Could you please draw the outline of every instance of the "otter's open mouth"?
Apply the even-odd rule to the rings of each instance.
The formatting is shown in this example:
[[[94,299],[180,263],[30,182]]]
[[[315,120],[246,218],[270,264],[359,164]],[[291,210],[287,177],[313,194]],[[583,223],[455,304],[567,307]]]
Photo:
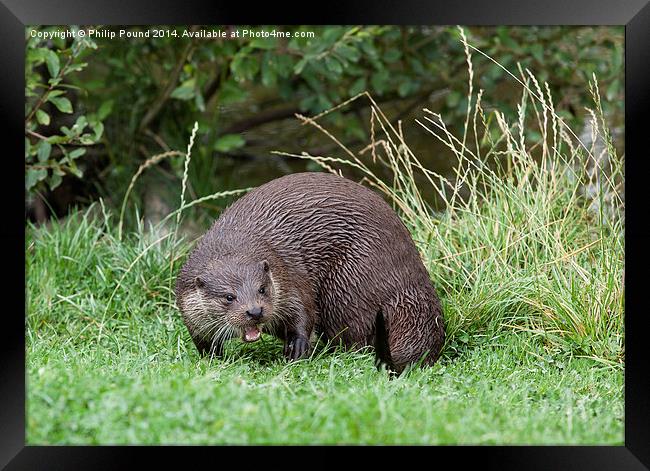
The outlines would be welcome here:
[[[254,342],[260,339],[261,335],[261,331],[259,326],[248,326],[244,327],[243,334],[243,341],[248,342]]]

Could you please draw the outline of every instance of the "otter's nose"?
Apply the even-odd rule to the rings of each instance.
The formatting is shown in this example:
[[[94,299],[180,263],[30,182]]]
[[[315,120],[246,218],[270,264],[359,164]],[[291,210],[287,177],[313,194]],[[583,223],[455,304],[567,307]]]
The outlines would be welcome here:
[[[255,320],[257,320],[261,319],[263,309],[260,307],[256,307],[246,311],[246,314],[250,317]]]

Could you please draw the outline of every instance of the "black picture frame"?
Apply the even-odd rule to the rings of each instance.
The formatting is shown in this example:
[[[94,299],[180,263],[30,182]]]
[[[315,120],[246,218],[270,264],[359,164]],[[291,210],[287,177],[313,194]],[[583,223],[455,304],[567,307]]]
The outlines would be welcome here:
[[[104,469],[150,465],[158,459],[167,460],[172,453],[181,454],[188,465],[205,460],[214,466],[222,463],[224,448],[204,447],[107,447],[25,446],[25,302],[19,299],[18,292],[26,293],[24,284],[25,212],[24,184],[18,158],[23,153],[24,99],[24,27],[31,24],[439,24],[488,25],[625,25],[626,234],[625,327],[625,446],[515,446],[475,447],[418,447],[409,452],[408,462],[415,463],[414,452],[427,453],[428,462],[468,464],[471,457],[480,468],[518,469],[650,469],[650,377],[644,370],[650,359],[644,346],[648,323],[644,304],[645,267],[650,266],[647,247],[650,242],[650,231],[643,223],[648,214],[642,179],[648,175],[648,147],[643,118],[650,108],[650,3],[646,0],[560,0],[532,1],[512,0],[441,2],[410,0],[394,1],[382,0],[313,5],[297,2],[248,3],[244,2],[163,0],[157,2],[106,0],[71,0],[59,2],[28,0],[0,0],[0,105],[3,135],[2,168],[4,172],[2,183],[3,222],[0,226],[0,245],[4,266],[0,364],[0,464],[9,469]],[[372,455],[380,458],[386,448],[372,447]],[[281,462],[285,467],[296,465],[286,455]],[[257,459],[266,461],[269,454],[265,450]],[[242,450],[235,450],[235,460]]]

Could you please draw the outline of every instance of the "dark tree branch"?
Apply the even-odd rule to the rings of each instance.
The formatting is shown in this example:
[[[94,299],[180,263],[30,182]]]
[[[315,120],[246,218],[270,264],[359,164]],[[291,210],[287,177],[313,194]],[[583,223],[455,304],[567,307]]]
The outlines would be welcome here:
[[[209,83],[203,95],[205,103],[208,103],[212,97],[221,86],[221,74],[217,71],[215,78]]]
[[[448,93],[448,89],[441,89],[443,90],[433,91],[429,90],[420,94],[413,100],[394,117],[390,121],[391,125],[395,125],[429,97],[435,93],[434,99],[440,98]],[[311,150],[311,155],[325,155],[333,149],[337,148],[339,144],[331,143]],[[344,144],[348,147],[364,143],[361,139],[356,138]]]
[[[244,132],[264,124],[275,121],[291,118],[301,110],[296,106],[290,106],[278,109],[272,109],[260,112],[250,117],[234,123],[223,130],[223,134],[234,134]]]
[[[216,75],[208,85],[203,93],[204,100],[206,104],[209,103],[213,96],[218,92],[222,85],[230,76],[230,70],[231,60],[226,59],[225,64],[223,64],[222,69],[216,68]]]
[[[171,74],[168,82],[162,93],[160,95],[152,105],[141,121],[139,128],[140,131],[144,130],[155,118],[175,88],[181,73],[184,65],[194,46],[194,41],[190,41],[181,54],[180,58]],[[192,26],[191,30],[196,31],[199,26]]]
[[[224,134],[235,134],[245,132],[257,127],[272,122],[292,118],[297,114],[302,113],[298,106],[294,105],[290,105],[282,108],[266,110],[234,123],[230,125],[221,132]],[[356,100],[348,105],[342,113],[346,114],[352,112],[364,109],[370,106],[369,102],[362,100]],[[416,103],[420,102],[435,91],[429,90],[416,96]],[[386,96],[379,104],[386,103],[400,98],[396,95]]]

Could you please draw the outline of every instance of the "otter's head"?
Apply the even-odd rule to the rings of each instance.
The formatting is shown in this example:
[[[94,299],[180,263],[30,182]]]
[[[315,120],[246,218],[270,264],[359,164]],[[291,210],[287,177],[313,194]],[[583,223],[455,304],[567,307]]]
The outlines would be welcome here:
[[[208,317],[218,326],[231,332],[240,334],[242,339],[247,342],[254,342],[260,338],[262,325],[272,319],[273,311],[273,286],[269,265],[266,260],[244,260],[233,257],[216,261],[194,280],[196,289],[200,292],[205,311],[203,315]]]

